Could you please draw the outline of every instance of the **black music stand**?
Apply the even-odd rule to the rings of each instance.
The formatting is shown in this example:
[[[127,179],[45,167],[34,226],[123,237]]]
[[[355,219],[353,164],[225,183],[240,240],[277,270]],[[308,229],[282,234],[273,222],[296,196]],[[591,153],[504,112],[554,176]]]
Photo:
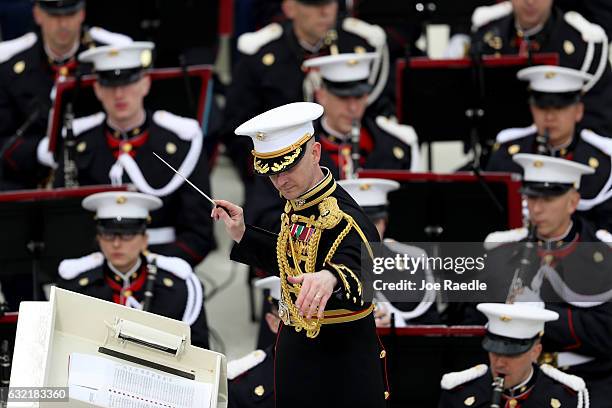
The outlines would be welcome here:
[[[153,41],[156,45],[156,64],[160,67],[171,67],[180,65],[181,56],[185,56],[188,64],[210,64],[214,62],[214,50],[217,44],[218,34],[219,0],[196,1],[190,0],[156,1],[146,0],[107,0],[87,2],[86,7],[87,14],[86,21],[91,26],[99,26],[112,31],[126,34],[139,41]]]
[[[3,227],[3,234],[0,234],[0,280],[10,311],[16,311],[21,300],[43,300],[41,285],[57,281],[57,267],[63,259],[83,256],[95,250],[95,226],[92,213],[81,207],[82,199],[91,194],[104,191],[123,191],[126,187],[93,186],[75,189],[61,189],[45,191],[26,191],[0,194],[0,223]]]
[[[481,343],[485,328],[479,327],[413,326],[402,328],[377,329],[379,336],[385,347],[387,358],[387,367],[391,393],[390,404],[391,408],[410,407],[437,407],[440,394],[440,381],[443,374],[454,371],[460,371],[481,363],[488,362],[487,354],[482,348]],[[418,373],[414,370],[418,367]]]
[[[359,178],[381,178],[395,180],[401,183],[400,189],[389,193],[389,223],[386,230],[386,236],[401,242],[482,242],[489,232],[520,227],[522,224],[520,182],[517,178],[509,174],[491,173],[482,173],[483,180],[470,173],[443,174],[423,173],[412,173],[405,171],[363,171],[359,173]],[[487,184],[488,190],[483,186],[483,182]]]
[[[472,149],[477,142],[481,145],[487,159],[486,153],[490,150],[499,131],[511,127],[530,126],[532,119],[528,104],[527,83],[516,79],[516,73],[529,65],[528,57],[508,56],[484,56],[477,66],[471,59],[445,60],[432,60],[425,58],[415,58],[397,61],[397,112],[399,120],[414,127],[421,143],[429,143],[440,141],[462,141]],[[532,63],[536,65],[558,65],[558,54],[537,54],[532,56]],[[432,154],[429,148],[429,170],[431,170]],[[487,163],[481,163],[482,168]]]

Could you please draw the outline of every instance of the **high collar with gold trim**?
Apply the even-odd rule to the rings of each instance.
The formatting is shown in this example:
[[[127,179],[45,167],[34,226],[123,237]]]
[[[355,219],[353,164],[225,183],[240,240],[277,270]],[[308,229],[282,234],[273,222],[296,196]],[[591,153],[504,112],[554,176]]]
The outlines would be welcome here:
[[[337,185],[329,169],[325,167],[321,167],[324,174],[323,178],[319,183],[296,199],[288,200],[289,205],[287,210],[298,212],[313,206],[317,205],[334,192]]]

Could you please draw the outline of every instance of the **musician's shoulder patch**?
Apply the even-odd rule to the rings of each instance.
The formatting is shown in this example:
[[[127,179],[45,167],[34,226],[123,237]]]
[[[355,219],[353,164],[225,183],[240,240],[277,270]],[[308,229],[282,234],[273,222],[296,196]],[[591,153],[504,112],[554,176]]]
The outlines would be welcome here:
[[[484,243],[485,249],[490,250],[495,248],[505,243],[518,242],[526,238],[528,234],[528,229],[523,227],[515,229],[503,231],[497,231],[489,234],[485,239]]]
[[[488,370],[488,366],[484,364],[480,364],[471,368],[461,371],[444,374],[441,380],[441,385],[442,389],[447,390],[452,390],[458,386],[466,383],[483,376]]]
[[[70,280],[75,278],[81,274],[101,266],[104,261],[104,257],[101,252],[96,252],[89,255],[78,258],[64,260],[59,264],[58,273],[61,278],[65,280]]]

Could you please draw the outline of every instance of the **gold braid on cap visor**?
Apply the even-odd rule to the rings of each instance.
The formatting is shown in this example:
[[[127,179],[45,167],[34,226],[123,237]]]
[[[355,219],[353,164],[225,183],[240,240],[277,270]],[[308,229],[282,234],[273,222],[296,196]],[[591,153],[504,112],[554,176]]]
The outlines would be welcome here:
[[[275,151],[267,153],[259,153],[254,150],[251,152],[254,157],[254,170],[260,174],[267,174],[270,170],[274,173],[282,172],[283,171],[294,163],[300,155],[303,149],[302,145],[308,141],[314,135],[307,133],[299,139],[299,140],[285,148]],[[280,161],[274,161],[269,159],[280,159]]]

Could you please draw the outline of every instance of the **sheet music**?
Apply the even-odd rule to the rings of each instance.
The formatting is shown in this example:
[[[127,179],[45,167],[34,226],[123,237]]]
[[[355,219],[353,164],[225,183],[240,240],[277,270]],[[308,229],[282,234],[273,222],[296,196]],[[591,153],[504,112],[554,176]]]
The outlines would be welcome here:
[[[72,353],[70,357],[68,386],[70,398],[86,402],[100,407],[111,408],[209,408],[211,403],[212,385],[207,383],[202,383],[136,365],[121,363],[104,357],[79,353]]]

